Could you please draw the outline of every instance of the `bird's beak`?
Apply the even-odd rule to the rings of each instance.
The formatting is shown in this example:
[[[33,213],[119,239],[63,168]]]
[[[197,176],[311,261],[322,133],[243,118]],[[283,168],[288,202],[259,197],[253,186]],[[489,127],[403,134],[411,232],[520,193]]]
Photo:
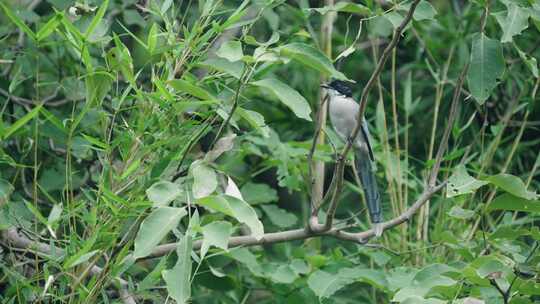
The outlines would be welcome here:
[[[326,84],[321,84],[320,87],[325,89],[329,89],[330,87]]]

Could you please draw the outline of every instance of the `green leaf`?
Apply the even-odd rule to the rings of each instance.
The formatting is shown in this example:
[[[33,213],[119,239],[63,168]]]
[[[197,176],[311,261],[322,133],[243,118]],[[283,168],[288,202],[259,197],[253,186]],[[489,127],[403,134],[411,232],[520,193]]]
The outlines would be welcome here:
[[[115,44],[116,46],[110,49],[107,53],[107,61],[111,70],[121,72],[125,79],[136,89],[136,86],[133,69],[133,61],[129,49],[123,44],[116,34],[114,37]]]
[[[257,216],[257,214],[251,206],[242,200],[228,195],[221,196],[208,196],[201,198],[196,201],[197,204],[209,209],[220,212],[229,216],[233,217],[241,223],[247,224],[251,231],[251,235],[257,239],[260,239],[264,234],[264,228]]]
[[[201,161],[194,161],[190,167],[190,172],[194,179],[192,188],[193,198],[198,199],[207,196],[211,194],[216,190],[217,186],[217,177],[215,171],[203,162]]]
[[[92,33],[99,24],[103,18],[108,6],[109,0],[104,0],[102,4],[98,10],[96,14],[92,20],[85,33],[84,36],[85,39],[88,39]]]
[[[321,270],[317,270],[309,276],[307,283],[309,287],[319,298],[319,299],[330,298],[334,293],[348,285],[353,283],[355,279],[345,277],[341,277],[336,274],[332,274]]]
[[[199,64],[201,65],[212,68],[212,69],[226,73],[238,79],[241,77],[244,69],[244,62],[237,62],[233,63],[228,60],[220,58],[210,58]]]
[[[153,207],[160,207],[168,205],[172,201],[178,197],[182,192],[178,185],[174,183],[167,181],[159,181],[154,183],[151,187],[146,190],[146,194],[149,200],[153,202]]]
[[[392,24],[394,30],[400,26],[405,17],[400,13],[396,11],[392,11],[388,13],[383,16]]]
[[[529,200],[519,197],[513,195],[508,193],[504,193],[493,200],[488,206],[487,210],[505,210],[516,211],[529,212],[540,213],[540,201],[536,200]]]
[[[0,1],[0,5],[4,11],[4,12],[9,19],[33,40],[37,40],[37,36],[11,9],[4,4],[3,0],[1,3]]]
[[[211,223],[202,227],[203,241],[201,247],[201,257],[205,256],[210,246],[214,246],[226,250],[228,249],[228,242],[231,234],[232,226],[229,222],[221,221],[215,221]]]
[[[161,207],[156,209],[146,218],[142,222],[134,242],[134,250],[133,257],[136,259],[147,256],[152,253],[152,251],[169,232],[178,225],[179,221],[188,213],[184,208]]]
[[[235,62],[241,60],[244,56],[241,42],[237,41],[229,41],[224,43],[220,46],[220,48],[216,51],[216,55],[219,57],[226,59],[231,62]]]
[[[219,139],[215,144],[211,151],[207,152],[205,156],[204,160],[208,162],[212,162],[214,161],[220,156],[224,153],[231,150],[232,149],[234,145],[234,141],[237,135],[233,133],[230,134]]]
[[[278,200],[277,191],[266,184],[261,184],[249,182],[242,186],[241,191],[245,201],[252,205],[264,203],[268,203],[273,202]]]
[[[280,54],[284,56],[295,60],[328,76],[341,80],[348,80],[348,78],[342,73],[336,70],[333,65],[331,61],[319,50],[310,45],[305,44],[301,43],[292,43],[283,46],[279,48]]]
[[[292,269],[290,265],[284,264],[279,266],[275,270],[271,272],[270,276],[272,281],[283,284],[290,284],[294,282],[298,277],[298,276],[294,270]]]
[[[2,136],[4,140],[14,133],[37,115],[42,107],[42,105],[39,105],[33,109],[6,129],[3,133]]]
[[[238,107],[236,112],[245,120],[255,129],[259,131],[263,137],[269,137],[270,135],[270,129],[266,124],[263,116],[259,113],[254,111],[244,109],[240,107]]]
[[[434,18],[437,14],[437,12],[430,2],[423,0],[417,5],[417,7],[413,15],[414,20],[418,21],[427,20],[433,20]]]
[[[259,220],[255,211],[250,205],[243,201],[237,198],[230,196],[225,196],[228,202],[233,215],[239,222],[243,223],[249,227],[251,231],[251,235],[258,240],[262,238],[264,234],[264,229],[263,225],[260,220]]]
[[[462,219],[469,219],[473,217],[475,213],[473,210],[467,210],[462,208],[458,206],[453,206],[449,212],[448,210],[448,215],[455,218]]]
[[[443,274],[450,272],[457,272],[457,270],[444,264],[433,264],[425,267],[414,276],[414,278],[409,285],[399,290],[391,300],[397,302],[402,302],[411,297],[424,297],[429,293],[431,289],[438,287],[447,287],[454,286],[459,282]]]
[[[188,230],[186,233],[178,243],[177,250],[177,261],[175,265],[172,269],[162,271],[162,275],[165,282],[169,294],[177,303],[184,304],[189,303],[189,299],[191,296],[191,280],[192,264],[191,260],[192,242],[192,238]]]
[[[500,42],[489,38],[482,33],[478,33],[473,36],[472,51],[471,50],[470,66],[468,71],[467,78],[469,89],[472,95],[479,104],[483,104],[490,95],[492,90],[497,86],[497,79],[501,77],[505,70],[505,65],[502,46]]]
[[[516,50],[517,50],[520,57],[525,64],[529,69],[535,78],[536,78],[540,77],[540,75],[537,61],[535,57],[530,56],[517,47],[519,46],[517,46],[514,42],[514,46]]]
[[[520,34],[524,30],[528,27],[528,19],[530,15],[529,9],[523,8],[513,3],[508,3],[506,14],[503,12],[494,13],[495,18],[501,27],[503,34],[500,41],[504,43],[513,41],[513,37]]]
[[[333,5],[327,6],[320,8],[311,8],[308,10],[312,10],[324,15],[331,11],[342,12],[352,13],[362,15],[369,15],[372,11],[367,7],[360,4],[342,1]]]
[[[233,217],[233,213],[230,207],[228,202],[225,198],[221,196],[217,196],[213,195],[214,196],[206,196],[196,200],[196,204],[197,204],[211,210],[223,213],[232,217]]]
[[[490,182],[496,186],[513,195],[519,197],[529,200],[534,200],[538,198],[538,195],[534,192],[528,191],[525,185],[521,179],[515,176],[508,174],[500,174],[491,176],[485,180]]]
[[[101,251],[97,250],[94,250],[89,252],[78,255],[80,254],[78,254],[74,256],[67,260],[66,261],[64,265],[64,269],[68,269],[76,266],[86,262],[95,255]]]
[[[157,43],[158,31],[158,27],[156,23],[154,23],[150,29],[147,40],[148,53],[153,54],[154,51]]]
[[[58,26],[61,22],[63,18],[63,13],[59,12],[60,13],[57,13],[37,32],[36,37],[37,40],[40,41],[49,36]]]
[[[412,297],[408,297],[400,302],[402,304],[447,304],[448,302],[446,301],[434,298],[427,298],[416,296],[410,296]]]
[[[279,100],[292,110],[297,117],[302,118],[306,120],[311,121],[310,115],[311,111],[309,104],[303,96],[298,93],[298,92],[279,80],[271,78],[255,81],[251,84],[261,87],[265,88],[269,90],[278,97]]]
[[[284,211],[286,210],[281,209],[275,205],[261,205],[261,207],[268,216],[271,222],[275,225],[281,228],[285,228],[293,226],[297,223],[298,218],[295,214]]]
[[[354,282],[365,282],[375,287],[384,289],[388,284],[383,273],[375,270],[358,267],[354,268],[341,268],[337,274],[333,274],[319,270],[310,275],[308,279],[308,285],[320,299],[331,297],[337,291]]]
[[[174,79],[167,82],[174,88],[174,89],[178,91],[187,93],[198,98],[202,100],[216,100],[216,98],[209,92],[204,89],[200,86],[197,86],[186,81],[181,79]]]
[[[452,197],[473,192],[489,182],[478,180],[470,176],[467,172],[465,166],[460,165],[454,169],[454,171],[448,181],[446,195],[447,193],[447,197]]]

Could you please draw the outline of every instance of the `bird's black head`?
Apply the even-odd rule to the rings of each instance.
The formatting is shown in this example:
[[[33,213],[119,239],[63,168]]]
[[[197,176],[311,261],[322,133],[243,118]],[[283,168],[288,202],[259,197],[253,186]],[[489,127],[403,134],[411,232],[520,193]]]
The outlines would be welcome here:
[[[338,80],[333,80],[326,86],[333,89],[337,91],[341,94],[348,97],[352,97],[352,90],[351,88],[346,82]]]

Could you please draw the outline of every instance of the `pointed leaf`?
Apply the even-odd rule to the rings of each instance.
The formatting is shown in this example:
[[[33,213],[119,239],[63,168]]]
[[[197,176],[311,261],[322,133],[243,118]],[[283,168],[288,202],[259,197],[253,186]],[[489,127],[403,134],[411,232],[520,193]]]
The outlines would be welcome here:
[[[263,225],[260,220],[259,220],[255,211],[250,205],[243,201],[234,197],[230,196],[225,196],[228,202],[234,217],[240,222],[246,224],[250,228],[252,236],[259,240],[263,237],[264,233],[264,229]]]
[[[523,8],[513,3],[509,3],[507,7],[508,8],[506,12],[501,12],[493,14],[501,27],[503,34],[501,40],[502,43],[508,42],[512,42],[514,36],[519,35],[524,30],[528,27],[528,19],[530,15],[529,9]]]
[[[189,303],[189,299],[191,296],[191,278],[192,264],[191,260],[192,242],[192,238],[188,230],[178,243],[177,250],[177,261],[174,267],[168,270],[165,270],[161,273],[166,284],[167,290],[169,294],[177,303],[184,304]]]
[[[181,190],[178,184],[167,181],[159,181],[155,183],[150,187],[146,191],[148,199],[154,203],[152,207],[161,207],[167,205],[181,194]]]
[[[84,36],[85,39],[88,39],[92,33],[102,20],[106,11],[108,6],[109,0],[104,0],[102,4],[98,10],[96,14],[92,20],[85,33]]]
[[[523,182],[520,178],[513,175],[507,174],[499,174],[487,178],[487,182],[488,181],[507,192],[515,196],[530,200],[538,199],[538,195],[534,192],[528,190]]]
[[[228,41],[221,45],[220,47],[216,53],[217,56],[228,60],[228,61],[233,62],[241,60],[244,56],[241,42],[237,41]]]
[[[217,186],[217,177],[215,171],[210,167],[201,161],[196,161],[191,165],[190,170],[194,180],[193,183],[192,191],[194,198],[198,199],[207,196],[211,194],[216,190]]]
[[[293,111],[297,117],[305,119],[311,121],[310,115],[311,111],[309,104],[303,96],[298,93],[298,92],[279,80],[271,78],[255,81],[251,84],[261,87],[265,88],[269,90],[278,97],[278,99]]]
[[[255,111],[247,110],[240,107],[238,107],[237,112],[241,117],[245,120],[255,129],[260,132],[263,137],[269,137],[270,135],[270,128],[266,125],[265,121],[264,116],[259,113]]]
[[[60,12],[54,15],[38,32],[37,31],[36,38],[39,42],[40,41],[49,36],[58,26],[61,22],[63,18],[63,13]]]
[[[2,1],[1,3],[0,1],[0,6],[4,11],[4,12],[8,18],[33,40],[37,40],[36,34],[25,24],[23,20],[19,18],[19,16],[12,11],[9,7],[3,4],[7,2]]]
[[[134,250],[133,257],[136,259],[147,256],[152,253],[152,251],[169,232],[178,225],[179,221],[188,213],[184,208],[162,207],[156,209],[142,222],[134,242]]]
[[[505,210],[516,211],[529,212],[540,213],[540,201],[536,200],[529,200],[519,197],[513,195],[508,193],[504,193],[493,200],[491,204],[490,203],[487,210]]]
[[[202,227],[203,241],[201,247],[201,257],[205,256],[210,246],[214,246],[226,250],[228,249],[228,242],[231,234],[232,226],[229,222],[221,221],[216,221]]]
[[[467,172],[465,166],[461,165],[454,169],[453,173],[450,177],[448,181],[447,190],[447,197],[452,197],[460,195],[474,192],[475,190],[488,183],[489,182],[478,180],[470,176]]]
[[[479,104],[483,104],[490,95],[492,90],[497,86],[497,79],[503,75],[505,69],[505,65],[502,46],[500,42],[489,38],[482,33],[473,35],[473,41],[470,61],[470,65],[467,76],[468,84],[471,93]]]
[[[262,205],[260,206],[267,215],[271,222],[275,225],[281,228],[285,228],[293,226],[297,223],[298,219],[296,215],[293,213],[286,212],[284,209],[281,209],[275,205]]]
[[[31,120],[39,113],[41,108],[42,108],[42,104],[33,109],[6,129],[4,131],[2,135],[3,139],[6,139],[24,125]]]
[[[310,45],[305,44],[301,43],[292,43],[280,47],[280,52],[282,56],[288,57],[295,60],[324,74],[340,80],[348,80],[346,76],[342,73],[336,70],[333,65],[331,61],[319,50]]]

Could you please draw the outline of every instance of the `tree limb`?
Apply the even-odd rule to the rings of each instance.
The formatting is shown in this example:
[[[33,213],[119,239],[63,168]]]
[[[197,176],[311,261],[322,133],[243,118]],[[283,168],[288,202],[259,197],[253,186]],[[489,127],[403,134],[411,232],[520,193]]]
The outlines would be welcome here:
[[[258,240],[251,236],[237,236],[229,238],[228,248],[243,246],[252,246],[278,243],[297,240],[301,240],[316,237],[332,237],[346,241],[352,241],[360,244],[364,244],[375,235],[374,229],[370,229],[362,232],[355,233],[345,232],[337,228],[333,228],[326,231],[315,231],[307,229],[297,229],[265,234],[262,238]],[[412,216],[424,204],[437,192],[445,186],[447,182],[444,182],[439,185],[426,188],[413,205],[402,214],[390,220],[383,223],[384,229],[389,229],[399,225],[409,220]],[[143,259],[160,257],[168,254],[176,250],[177,243],[169,243],[158,246],[153,250],[152,254]],[[198,240],[193,243],[193,250],[199,250],[202,244],[202,240]]]

